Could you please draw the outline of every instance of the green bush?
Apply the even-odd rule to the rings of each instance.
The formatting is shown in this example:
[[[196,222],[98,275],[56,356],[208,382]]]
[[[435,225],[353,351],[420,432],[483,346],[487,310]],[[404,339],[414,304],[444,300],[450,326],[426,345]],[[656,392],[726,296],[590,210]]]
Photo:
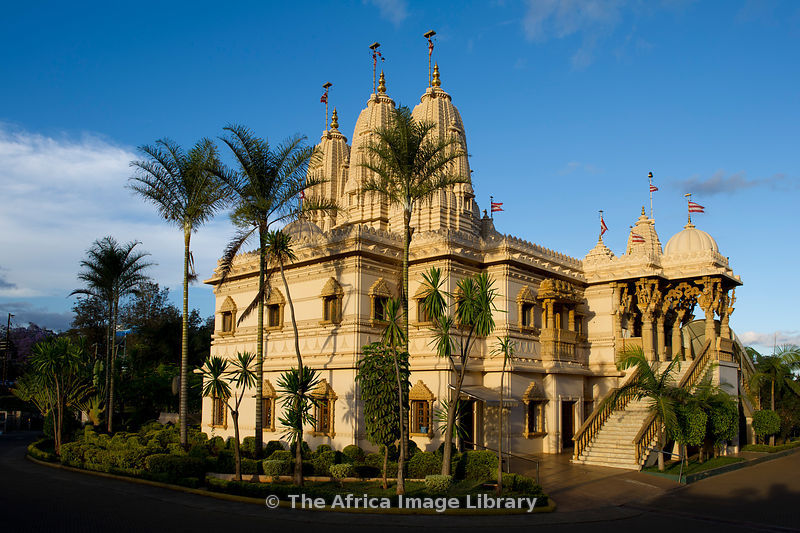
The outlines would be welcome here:
[[[330,445],[324,444],[320,444],[314,453],[315,455],[319,455],[325,452],[329,451],[333,451],[333,449]]]
[[[301,454],[303,458],[312,457],[312,451],[309,445],[303,440],[301,447]],[[296,452],[296,443],[293,443],[290,447],[291,456],[294,457]]]
[[[352,464],[346,463],[340,464],[334,464],[329,467],[330,476],[334,479],[338,481],[350,477],[354,477],[356,474],[355,470]]]
[[[770,410],[758,410],[753,412],[753,420],[752,424],[754,433],[760,437],[764,437],[778,433],[780,430],[780,418],[777,412]]]
[[[79,468],[83,465],[84,459],[83,455],[84,451],[83,449],[84,445],[79,442],[72,442],[61,445],[61,462],[65,465]],[[29,454],[30,452],[30,447],[29,448]],[[30,446],[35,445],[35,443]]]
[[[276,450],[267,457],[268,459],[273,460],[291,461],[294,458],[289,450]]]
[[[196,458],[185,456],[177,456],[169,454],[158,454],[148,456],[145,461],[145,467],[148,472],[155,474],[164,474],[169,481],[176,481],[183,478],[192,477],[202,479],[205,477],[205,461]]]
[[[356,445],[347,445],[342,451],[343,456],[345,461],[354,465],[364,463],[365,457],[366,455],[363,449]]]
[[[408,461],[408,474],[410,478],[417,479],[424,479],[428,476],[440,473],[442,468],[442,457],[432,452],[418,452]]]
[[[290,474],[290,464],[288,461],[267,459],[262,462],[262,466],[264,474],[268,476],[281,476]]]
[[[364,464],[354,465],[355,472],[357,477],[364,478],[376,478],[382,476],[382,469]]]
[[[54,446],[53,440],[48,438],[44,438],[31,443],[27,448],[28,455],[38,460],[48,462],[58,462],[59,458],[55,453],[53,446]],[[62,444],[62,456],[64,452],[64,448],[68,444]]]
[[[399,451],[396,445],[393,444],[388,446],[389,452],[389,461],[397,461],[399,457]],[[378,452],[381,458],[381,461],[383,461],[385,446],[380,446]]]
[[[190,447],[188,454],[189,457],[193,457],[201,459],[204,459],[210,455],[209,450],[206,445],[199,444],[195,444]]]
[[[490,480],[496,477],[498,461],[497,455],[493,452],[486,450],[482,451],[465,451],[458,459],[456,471],[456,477],[463,479],[477,481],[485,481]]]
[[[336,464],[336,452],[331,450],[327,451],[323,451],[315,456],[312,461],[315,474],[321,476],[326,476],[330,475],[330,467],[334,464]]]
[[[672,437],[681,444],[693,446],[698,446],[704,443],[706,434],[708,418],[707,414],[700,408],[696,406],[679,406],[676,410],[678,424],[672,432]]]
[[[212,453],[216,455],[221,451],[225,449],[225,443],[224,439],[220,436],[216,436],[209,440],[209,447]]]
[[[412,458],[413,456],[421,451],[418,446],[416,442],[412,440],[409,440],[408,447],[408,459]]]
[[[537,496],[544,495],[541,486],[536,483],[534,479],[521,475],[513,473],[503,473],[502,476],[503,485],[504,489],[529,495]]]
[[[241,454],[246,457],[251,458],[255,458],[255,437],[249,436],[244,438],[241,442],[240,449]]]
[[[446,495],[452,485],[453,480],[451,475],[446,475],[434,474],[425,476],[425,484],[426,492],[431,495]]]
[[[721,445],[734,439],[738,432],[738,407],[733,401],[723,404],[709,413],[709,428],[715,445]]]
[[[272,440],[267,443],[265,447],[265,457],[269,458],[275,451],[281,451],[286,450],[282,442],[277,440]]]
[[[384,457],[382,454],[376,453],[370,453],[365,456],[364,463],[365,465],[376,468],[382,471]]]

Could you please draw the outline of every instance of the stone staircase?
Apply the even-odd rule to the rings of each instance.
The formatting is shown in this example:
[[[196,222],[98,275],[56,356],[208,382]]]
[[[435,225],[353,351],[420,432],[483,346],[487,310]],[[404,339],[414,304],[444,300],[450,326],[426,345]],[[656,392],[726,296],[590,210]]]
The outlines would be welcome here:
[[[642,457],[636,457],[636,447],[633,441],[650,417],[648,406],[649,400],[645,398],[640,400],[630,400],[624,408],[614,410],[609,416],[596,435],[580,454],[572,460],[573,463],[635,470],[639,470],[647,457],[645,452]],[[688,360],[676,374],[676,382],[680,382],[690,367]],[[647,450],[655,445],[657,439],[653,438],[650,442],[645,442]]]

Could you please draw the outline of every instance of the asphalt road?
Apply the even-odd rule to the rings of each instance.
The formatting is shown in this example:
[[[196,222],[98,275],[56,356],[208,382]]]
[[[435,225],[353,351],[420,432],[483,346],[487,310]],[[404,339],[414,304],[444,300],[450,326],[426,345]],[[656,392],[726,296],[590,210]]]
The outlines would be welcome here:
[[[326,531],[373,531],[378,529],[383,533],[423,528],[435,528],[441,531],[529,531],[598,531],[613,528],[619,531],[784,531],[800,531],[800,453],[756,466],[722,475],[645,500],[620,505],[616,502],[592,509],[531,515],[503,516],[429,516],[363,515],[282,509],[270,510],[258,505],[227,501],[37,465],[24,459],[25,445],[33,439],[31,434],[13,433],[0,436],[0,532],[76,532],[209,531],[272,531],[291,532],[323,526]]]

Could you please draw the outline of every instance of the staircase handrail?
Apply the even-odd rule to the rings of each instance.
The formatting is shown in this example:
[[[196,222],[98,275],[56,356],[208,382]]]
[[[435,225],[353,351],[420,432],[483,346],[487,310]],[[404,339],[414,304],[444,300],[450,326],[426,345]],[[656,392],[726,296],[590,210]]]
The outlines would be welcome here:
[[[595,437],[597,433],[604,424],[608,418],[615,410],[624,408],[633,396],[633,392],[617,395],[621,387],[616,387],[609,390],[601,400],[598,406],[589,416],[576,432],[573,438],[574,444],[574,458],[577,459],[583,452],[588,445]],[[626,382],[626,383],[632,379],[638,374],[638,370],[631,373]]]
[[[651,413],[645,421],[633,440],[635,448],[635,461],[638,465],[644,452],[661,429],[661,422],[655,413]],[[703,348],[699,355],[693,360],[688,370],[681,379],[678,385],[679,388],[689,389],[694,386],[701,377],[710,359],[714,352],[711,349],[712,340],[708,339],[705,343]]]

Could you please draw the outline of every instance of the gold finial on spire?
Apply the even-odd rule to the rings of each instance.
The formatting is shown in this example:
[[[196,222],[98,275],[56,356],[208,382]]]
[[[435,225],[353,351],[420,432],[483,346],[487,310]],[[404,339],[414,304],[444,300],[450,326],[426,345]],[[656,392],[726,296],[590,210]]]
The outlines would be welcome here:
[[[645,208],[643,205],[642,207],[641,214],[643,216],[647,213],[645,212]]]
[[[331,119],[331,125],[330,123],[331,130],[337,130],[338,128],[338,114],[336,108],[334,108],[333,111]]]
[[[386,92],[385,77],[383,71],[381,71],[377,90],[379,94],[385,94]]]
[[[434,87],[439,87],[441,86],[440,75],[438,66],[438,62],[434,67],[432,84],[430,84]]]

